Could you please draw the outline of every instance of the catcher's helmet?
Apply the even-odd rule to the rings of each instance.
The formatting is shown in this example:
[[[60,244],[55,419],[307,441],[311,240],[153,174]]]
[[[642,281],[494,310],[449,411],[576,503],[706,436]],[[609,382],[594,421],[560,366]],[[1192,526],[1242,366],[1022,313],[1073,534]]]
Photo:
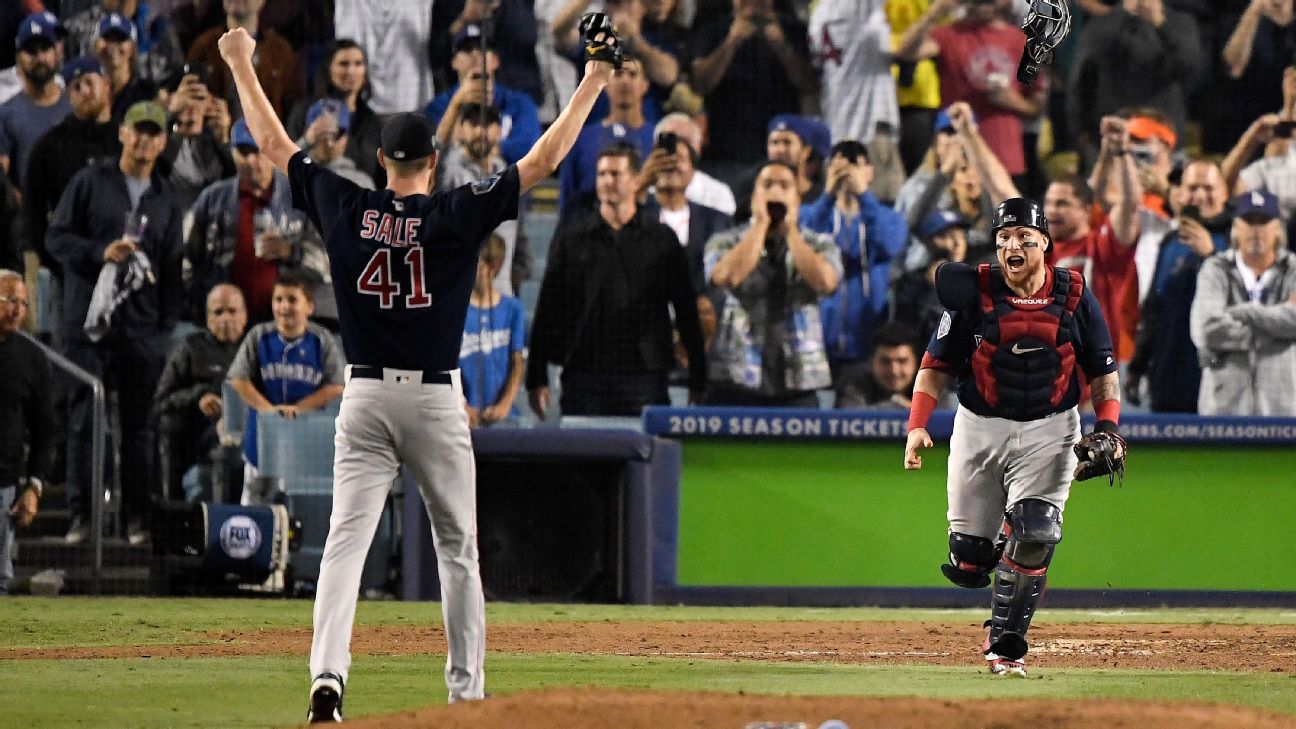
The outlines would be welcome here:
[[[1042,207],[1034,201],[1026,198],[1009,198],[1000,203],[996,208],[992,220],[992,236],[996,235],[1001,228],[1022,226],[1035,228],[1047,236],[1051,244],[1051,236]]]

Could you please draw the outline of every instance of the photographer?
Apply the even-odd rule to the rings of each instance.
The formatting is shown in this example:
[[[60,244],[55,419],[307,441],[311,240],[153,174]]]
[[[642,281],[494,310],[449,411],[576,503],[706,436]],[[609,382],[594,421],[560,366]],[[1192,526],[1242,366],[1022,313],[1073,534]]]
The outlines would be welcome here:
[[[168,103],[171,134],[160,159],[164,168],[169,170],[168,179],[182,208],[188,210],[201,191],[210,184],[235,174],[234,162],[227,148],[231,119],[226,101],[213,96],[207,88],[208,70],[202,63],[185,63],[178,80],[171,85]]]
[[[786,163],[770,160],[759,172],[752,198],[752,216],[749,222],[711,238],[704,257],[709,282],[725,291],[718,330],[709,353],[709,404],[732,405],[817,407],[816,389],[829,387],[831,379],[819,309],[820,298],[835,291],[843,272],[840,251],[831,238],[800,225],[796,170]]]
[[[869,190],[874,174],[866,146],[854,139],[837,142],[830,152],[825,192],[816,200],[802,207],[801,218],[805,227],[832,237],[839,249],[845,276],[834,294],[823,299],[820,306],[825,342],[835,381],[841,376],[855,380],[868,365],[870,337],[886,303],[892,260],[903,253],[909,239],[908,226],[900,214],[880,202]]]

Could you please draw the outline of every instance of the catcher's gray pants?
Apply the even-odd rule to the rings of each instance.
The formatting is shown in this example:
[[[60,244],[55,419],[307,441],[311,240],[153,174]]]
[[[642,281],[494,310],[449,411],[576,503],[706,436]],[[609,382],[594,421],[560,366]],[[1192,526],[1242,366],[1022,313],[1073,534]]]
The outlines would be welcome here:
[[[16,525],[9,514],[18,494],[18,489],[14,486],[0,487],[0,595],[8,594],[11,581],[13,577],[13,560],[16,543],[15,535]]]
[[[949,530],[995,541],[999,535],[1007,507],[1025,498],[1037,498],[1048,502],[1063,510],[1067,499],[1074,469],[1078,462],[1072,448],[1080,439],[1080,420],[1076,408],[1027,422],[978,415],[960,405],[956,412],[950,446],[947,487]]]
[[[350,367],[336,424],[333,504],[329,531],[322,560],[314,611],[314,632],[310,662],[311,677],[330,670],[346,679],[351,660],[349,646],[363,564],[390,488],[402,463],[411,472],[426,505],[436,548],[448,653],[445,676],[451,702],[482,698],[484,686],[485,611],[478,561],[475,490],[475,465],[459,370],[452,371],[452,385],[422,384],[420,372],[386,369],[383,380],[350,377]]]

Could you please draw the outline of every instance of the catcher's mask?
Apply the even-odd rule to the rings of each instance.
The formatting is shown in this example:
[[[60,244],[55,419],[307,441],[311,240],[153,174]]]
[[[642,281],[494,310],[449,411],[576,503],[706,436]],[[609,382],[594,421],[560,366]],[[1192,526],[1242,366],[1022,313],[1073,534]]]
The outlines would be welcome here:
[[[1027,37],[1026,43],[1016,76],[1020,82],[1027,85],[1032,84],[1041,67],[1052,62],[1054,49],[1065,39],[1070,30],[1071,22],[1070,12],[1066,0],[1031,0],[1031,7],[1021,26]]]

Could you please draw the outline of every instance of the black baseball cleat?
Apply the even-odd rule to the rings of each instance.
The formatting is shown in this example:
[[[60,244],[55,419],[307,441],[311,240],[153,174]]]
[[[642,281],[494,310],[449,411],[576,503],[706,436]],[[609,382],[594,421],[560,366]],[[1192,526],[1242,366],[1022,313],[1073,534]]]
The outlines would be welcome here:
[[[325,672],[316,676],[311,685],[310,702],[307,718],[309,724],[324,723],[335,723],[343,721],[342,705],[344,686],[343,679],[335,673]]]

